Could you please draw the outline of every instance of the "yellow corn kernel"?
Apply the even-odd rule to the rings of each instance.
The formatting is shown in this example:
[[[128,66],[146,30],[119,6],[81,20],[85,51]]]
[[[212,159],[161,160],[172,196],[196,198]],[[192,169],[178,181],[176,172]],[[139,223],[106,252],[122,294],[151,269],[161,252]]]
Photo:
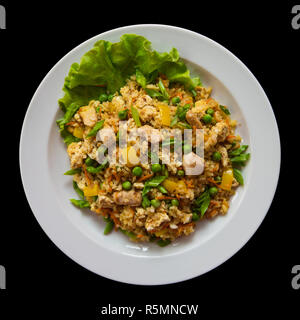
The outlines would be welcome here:
[[[81,139],[83,138],[83,128],[81,127],[75,127],[73,133],[74,136]]]
[[[224,171],[222,176],[222,180],[220,185],[220,189],[221,188],[224,190],[230,191],[231,189],[232,184],[234,176],[233,175],[233,170],[231,169],[227,169],[229,170]]]

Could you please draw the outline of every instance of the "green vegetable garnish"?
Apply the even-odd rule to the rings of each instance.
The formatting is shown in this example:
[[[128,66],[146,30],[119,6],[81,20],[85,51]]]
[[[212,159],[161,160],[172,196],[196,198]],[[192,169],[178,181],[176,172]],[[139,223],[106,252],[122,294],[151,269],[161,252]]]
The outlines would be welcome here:
[[[219,105],[221,110],[227,115],[230,115],[231,114],[227,107],[223,106],[224,105]]]
[[[104,229],[104,234],[106,235],[110,233],[113,229],[114,225],[114,222],[113,221],[109,219],[105,219],[106,221],[106,225]]]
[[[78,142],[82,139],[80,139],[74,136],[68,131],[67,130],[65,127],[61,132],[61,135],[64,140],[63,140],[66,145],[67,143],[67,146],[72,143],[74,142]]]
[[[190,104],[187,104],[183,106],[178,106],[176,112],[177,117],[178,115],[179,120],[180,120],[184,121],[186,118],[186,114],[187,112],[190,108]]]
[[[165,99],[164,95],[160,92],[154,89],[152,89],[146,88],[145,90],[148,95],[152,98],[155,98],[161,101]]]
[[[147,83],[147,79],[146,78],[139,69],[136,69],[136,80],[139,85],[144,88],[145,87]]]
[[[175,105],[176,105],[181,102],[181,99],[177,96],[175,97],[173,97],[171,101],[172,104]]]
[[[104,102],[108,100],[108,98],[107,94],[104,93],[99,96],[99,100],[100,102]]]
[[[96,135],[99,130],[102,129],[102,128],[104,124],[105,120],[100,120],[102,121],[97,122],[93,128],[87,135],[87,137],[91,137]]]
[[[219,162],[220,161],[222,157],[220,152],[217,151],[213,153],[212,157],[213,161]]]
[[[168,239],[165,240],[161,239],[157,241],[157,245],[161,246],[159,247],[164,247],[170,244],[172,242]]]
[[[242,145],[241,147],[232,151],[231,151],[228,153],[229,157],[233,157],[238,156],[243,153],[248,149],[248,145]]]
[[[95,166],[97,163],[98,162],[94,160],[89,157],[87,157],[86,161],[85,159],[85,164],[88,166]]]
[[[102,171],[107,166],[108,162],[108,161],[109,160],[105,159],[102,164],[97,167],[89,166],[86,167],[86,169],[89,173],[96,174]]]
[[[191,92],[194,97],[196,97],[197,93],[194,89],[191,89]]]
[[[230,159],[232,164],[244,166],[246,161],[248,161],[250,157],[250,153],[246,154],[243,153],[238,156],[231,158]]]
[[[202,218],[207,210],[209,206],[210,202],[210,194],[208,189],[206,189],[201,195],[201,196],[197,198],[194,202],[194,206],[193,210],[200,213],[201,217]]]
[[[178,127],[184,129],[192,129],[192,127],[186,122],[179,122],[175,125]]]
[[[241,171],[235,168],[233,170],[234,177],[240,185],[244,185],[244,181]]]
[[[159,79],[158,85],[161,92],[164,98],[164,99],[168,100],[169,99],[169,95],[165,87],[164,86],[164,85],[161,79]]]
[[[198,221],[200,219],[199,215],[195,212],[193,213],[192,214],[192,220],[194,221]]]
[[[156,176],[150,179],[145,182],[144,187],[142,194],[142,196],[146,195],[150,190],[153,187],[158,187],[166,178],[166,176]]]
[[[135,122],[137,127],[140,127],[141,125],[141,124],[138,111],[135,107],[131,106],[131,110],[132,116]]]
[[[72,203],[76,206],[80,208],[89,208],[90,206],[89,202],[84,200],[82,200],[70,199],[71,203]]]
[[[151,206],[151,202],[150,201],[146,195],[145,194],[142,198],[142,205],[144,209]]]
[[[169,192],[161,185],[160,184],[157,188],[161,193],[166,194]]]
[[[77,169],[72,169],[65,172],[64,175],[73,175],[81,173],[81,168],[75,168]]]
[[[82,190],[78,187],[77,183],[73,180],[73,187],[74,189],[77,193],[81,199],[84,199],[84,194]]]
[[[110,101],[111,102],[114,97],[114,94],[110,94],[109,96],[108,94],[108,101]]]
[[[170,127],[174,127],[175,125],[175,123],[176,125],[178,121],[178,117],[179,116],[175,115],[172,120],[170,124]]]
[[[215,111],[211,108],[208,108],[206,111],[206,113],[212,116],[213,116],[214,112]]]
[[[120,231],[126,235],[130,238],[132,239],[136,239],[136,234],[132,232],[125,230],[124,230],[120,228]]]
[[[73,116],[77,111],[80,107],[80,105],[79,105],[75,103],[71,104],[66,112],[63,117],[64,118],[59,119],[56,121],[61,131],[62,130],[63,130],[66,124],[70,121]]]
[[[126,120],[127,119],[127,115],[128,111],[127,109],[123,110],[122,110],[118,112],[118,116],[120,120]]]

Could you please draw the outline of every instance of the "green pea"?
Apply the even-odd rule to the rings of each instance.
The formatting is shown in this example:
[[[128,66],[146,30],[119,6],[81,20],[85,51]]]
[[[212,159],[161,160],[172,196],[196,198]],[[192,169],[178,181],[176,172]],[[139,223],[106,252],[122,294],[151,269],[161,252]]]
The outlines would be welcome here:
[[[152,164],[151,169],[154,173],[160,172],[162,168],[160,164]]]
[[[188,154],[188,153],[192,152],[192,146],[188,144],[184,145],[183,148],[184,154]]]
[[[135,176],[140,177],[142,175],[143,171],[141,167],[134,167],[132,171],[132,174]]]
[[[221,182],[222,180],[223,179],[219,176],[217,176],[217,178],[216,176],[214,180],[217,182]]]
[[[197,213],[192,213],[192,220],[195,221],[199,220],[200,217],[199,216]]]
[[[127,116],[127,110],[122,110],[118,112],[118,116],[120,120],[126,120]]]
[[[208,114],[205,114],[202,118],[203,122],[207,124],[211,123],[212,121],[212,116]]]
[[[126,181],[122,183],[122,188],[125,190],[130,190],[132,187],[132,185],[130,181]]]
[[[218,193],[218,189],[216,187],[213,187],[209,188],[209,194],[212,196],[216,195]]]
[[[221,156],[220,152],[214,152],[212,156],[212,159],[217,162],[219,162],[221,160]]]
[[[206,110],[206,114],[213,116],[214,112],[215,111],[211,108],[209,108]]]
[[[107,94],[104,93],[99,96],[99,101],[102,102],[107,101],[108,97]]]
[[[115,95],[112,94],[108,95],[108,101],[113,101],[111,100],[115,97],[113,96]]]
[[[179,201],[177,199],[173,199],[171,202],[171,205],[174,206],[178,206],[179,205]]]
[[[151,205],[155,208],[156,208],[160,207],[161,203],[160,201],[156,199],[152,199],[151,201]]]
[[[181,99],[178,97],[173,97],[171,101],[173,105],[175,105],[179,103],[180,103]]]
[[[185,174],[184,170],[178,170],[177,175],[180,176],[184,176]]]

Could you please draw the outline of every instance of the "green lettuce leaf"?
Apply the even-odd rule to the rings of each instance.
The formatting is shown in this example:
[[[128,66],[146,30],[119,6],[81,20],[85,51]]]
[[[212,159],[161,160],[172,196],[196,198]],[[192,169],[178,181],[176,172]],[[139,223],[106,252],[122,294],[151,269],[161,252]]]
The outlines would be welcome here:
[[[93,48],[83,55],[80,62],[72,64],[63,86],[64,97],[59,100],[59,105],[66,115],[57,122],[63,132],[64,126],[69,120],[74,110],[89,103],[89,101],[97,99],[102,92],[113,93],[117,91],[125,84],[127,79],[133,74],[137,74],[139,83],[143,86],[154,81],[157,77],[159,73],[165,74],[170,81],[182,83],[189,90],[200,84],[199,78],[191,78],[190,73],[183,61],[180,60],[178,51],[173,47],[170,52],[159,53],[151,48],[151,42],[141,36],[133,34],[126,34],[121,37],[120,42],[112,43],[108,41],[102,40],[96,42]]]

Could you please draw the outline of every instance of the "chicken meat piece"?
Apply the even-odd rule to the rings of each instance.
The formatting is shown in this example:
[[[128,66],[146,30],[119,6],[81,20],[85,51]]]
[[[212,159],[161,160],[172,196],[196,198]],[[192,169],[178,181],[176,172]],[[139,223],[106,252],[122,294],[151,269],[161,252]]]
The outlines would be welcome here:
[[[99,207],[102,208],[113,208],[115,204],[113,200],[108,197],[103,195],[99,195],[97,201]]]
[[[90,105],[89,106],[85,106],[80,108],[78,112],[83,122],[86,126],[92,127],[96,124],[97,120],[97,114],[95,109],[94,106]]]
[[[118,205],[136,206],[140,206],[142,201],[142,197],[141,192],[140,192],[132,190],[130,191],[125,191],[115,192],[113,195],[114,202]]]
[[[192,108],[194,109],[188,111],[186,114],[186,119],[189,124],[193,127],[195,126],[197,129],[201,129],[202,127],[201,121],[199,120],[198,115],[194,110],[196,108]]]
[[[204,159],[197,155],[193,152],[191,152],[186,155],[183,156],[183,165],[186,175],[201,175],[204,169]]]
[[[229,163],[229,159],[227,149],[225,147],[221,146],[219,146],[217,150],[218,150],[219,153],[220,151],[221,157],[221,162],[223,167],[227,167]]]
[[[204,146],[205,151],[209,151],[219,142],[221,142],[225,140],[229,133],[229,128],[228,124],[224,121],[220,121],[222,122],[219,122],[211,129],[210,134]]]
[[[170,220],[169,216],[164,212],[157,212],[153,215],[148,216],[145,223],[145,227],[147,231],[153,231],[164,223],[167,222],[171,221]]]
[[[147,105],[143,107],[139,112],[140,117],[143,122],[148,122],[153,119],[154,119],[157,113],[157,112],[156,108],[152,106]]]

